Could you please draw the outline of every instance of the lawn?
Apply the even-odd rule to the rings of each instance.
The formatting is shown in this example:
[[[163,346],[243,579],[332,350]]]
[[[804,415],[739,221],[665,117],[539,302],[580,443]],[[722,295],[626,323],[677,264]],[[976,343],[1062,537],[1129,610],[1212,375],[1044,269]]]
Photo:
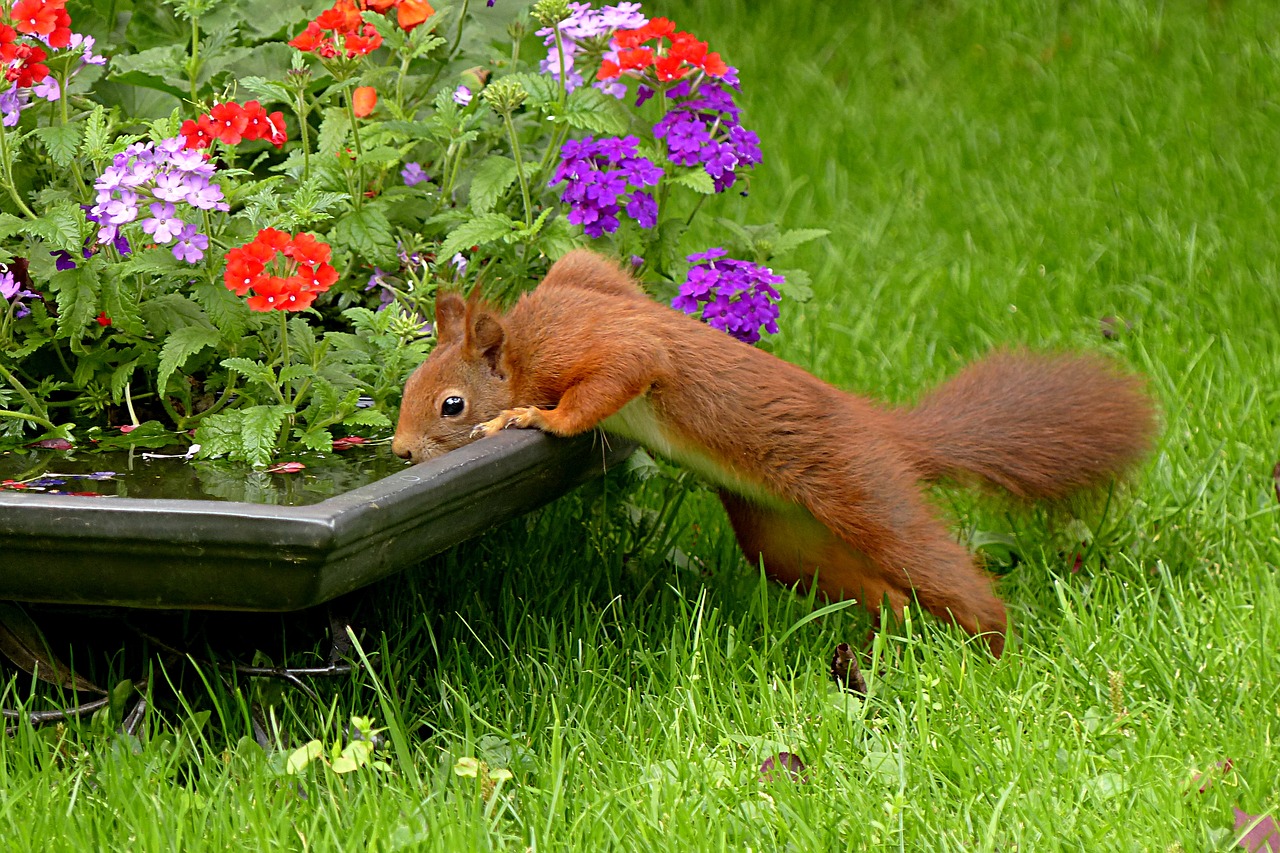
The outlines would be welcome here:
[[[178,701],[164,691],[134,737],[113,734],[106,723],[18,730],[0,741],[0,828],[9,849],[626,850],[1228,850],[1236,848],[1235,812],[1280,815],[1280,502],[1272,472],[1280,457],[1280,210],[1280,7],[1258,0],[1200,4],[1038,0],[878,2],[670,0],[645,4],[695,32],[741,71],[744,124],[759,132],[765,156],[744,199],[730,194],[713,213],[748,225],[776,215],[785,226],[831,229],[795,257],[813,278],[813,301],[784,306],[778,354],[839,385],[901,403],[996,346],[1101,351],[1147,375],[1163,409],[1163,432],[1149,464],[1107,500],[1077,513],[1020,513],[946,489],[936,497],[966,541],[987,544],[1015,630],[1004,659],[918,613],[877,637],[861,659],[871,689],[865,702],[838,691],[827,673],[836,644],[864,642],[867,616],[771,585],[741,558],[714,495],[672,470],[641,464],[384,583],[356,602],[363,651],[380,659],[375,673],[315,685],[321,701],[244,682],[242,692],[186,672]],[[285,749],[265,753],[251,738],[248,697],[267,703],[282,744],[340,743],[353,714],[386,726],[385,767],[338,774],[318,761],[289,776]],[[760,766],[781,750],[804,762],[796,778]],[[289,661],[314,663],[310,637],[294,636]],[[702,240],[714,246],[715,220],[704,218]]]

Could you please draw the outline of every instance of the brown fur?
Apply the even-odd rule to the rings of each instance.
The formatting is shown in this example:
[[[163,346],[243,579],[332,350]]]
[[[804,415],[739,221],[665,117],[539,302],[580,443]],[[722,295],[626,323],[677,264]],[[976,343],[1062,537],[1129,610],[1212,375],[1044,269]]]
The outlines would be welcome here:
[[[990,580],[952,537],[922,495],[919,483],[943,478],[978,479],[1029,499],[1053,499],[1105,483],[1142,457],[1155,430],[1155,412],[1139,378],[1118,373],[1096,357],[998,353],[965,369],[911,409],[890,409],[836,389],[796,367],[650,300],[625,272],[584,249],[557,262],[539,287],[502,316],[481,304],[441,295],[438,308],[439,347],[409,380],[393,446],[398,455],[420,461],[508,426],[535,428],[568,436],[607,424],[687,463],[714,481],[745,553],[785,583],[816,581],[831,598],[856,597],[875,612],[885,598],[896,612],[913,596],[929,611],[987,639],[996,655],[1002,652],[1007,618]],[[441,402],[451,395],[466,397],[466,411],[456,417],[441,417]]]

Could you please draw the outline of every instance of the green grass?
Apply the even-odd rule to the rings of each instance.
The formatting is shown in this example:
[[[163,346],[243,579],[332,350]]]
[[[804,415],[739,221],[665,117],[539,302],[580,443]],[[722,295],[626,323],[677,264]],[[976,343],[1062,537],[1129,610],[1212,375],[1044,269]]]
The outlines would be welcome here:
[[[182,695],[194,710],[150,714],[137,741],[107,735],[102,728],[20,730],[0,742],[0,832],[11,849],[535,849],[1232,850],[1232,805],[1254,814],[1279,810],[1280,511],[1270,473],[1280,454],[1280,286],[1277,281],[1280,6],[1256,0],[1202,4],[1117,2],[695,2],[654,4],[741,67],[746,124],[760,132],[766,156],[746,199],[726,198],[717,215],[833,230],[796,259],[813,274],[816,299],[786,312],[778,352],[839,385],[903,401],[995,345],[1101,350],[1150,375],[1166,421],[1158,451],[1131,487],[1074,523],[1036,513],[1017,517],[958,493],[939,495],[961,533],[1014,536],[1023,561],[1001,581],[1018,637],[1001,662],[919,614],[878,639],[864,664],[872,692],[865,704],[837,694],[826,673],[834,644],[863,641],[866,617],[817,602],[768,585],[740,559],[714,498],[688,483],[626,477],[592,487],[383,584],[360,604],[367,652],[380,652],[379,676],[321,685],[322,708],[293,692],[274,707],[283,737],[336,741],[351,714],[370,714],[396,730],[387,773],[281,775],[281,758],[252,745],[243,699],[188,676]],[[465,756],[514,772],[491,799],[452,769]],[[807,782],[760,779],[760,762],[782,748],[804,758]],[[1133,324],[1112,341],[1099,332],[1107,315]],[[1079,573],[1069,557],[1083,537],[1092,542]],[[1196,770],[1219,781],[1199,794]]]

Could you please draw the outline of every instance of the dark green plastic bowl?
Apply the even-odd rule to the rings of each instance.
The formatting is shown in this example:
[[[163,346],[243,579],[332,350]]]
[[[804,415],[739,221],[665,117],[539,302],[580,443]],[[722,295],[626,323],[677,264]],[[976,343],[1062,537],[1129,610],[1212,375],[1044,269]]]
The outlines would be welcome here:
[[[532,431],[508,431],[314,505],[289,507],[223,501],[111,498],[0,492],[0,599],[154,608],[286,611],[310,607],[376,581],[473,536],[491,526],[542,506],[625,459],[635,446],[595,432],[566,441]]]

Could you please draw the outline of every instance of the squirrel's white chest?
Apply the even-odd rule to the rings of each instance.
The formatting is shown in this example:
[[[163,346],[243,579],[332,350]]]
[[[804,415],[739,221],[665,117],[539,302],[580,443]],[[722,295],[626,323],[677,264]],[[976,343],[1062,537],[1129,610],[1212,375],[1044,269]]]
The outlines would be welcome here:
[[[759,474],[736,470],[710,454],[700,444],[675,434],[664,425],[654,409],[652,401],[643,395],[633,399],[615,414],[603,420],[599,426],[608,431],[635,441],[650,451],[667,458],[673,462],[696,473],[711,484],[767,504],[779,503],[779,499],[761,486]]]

